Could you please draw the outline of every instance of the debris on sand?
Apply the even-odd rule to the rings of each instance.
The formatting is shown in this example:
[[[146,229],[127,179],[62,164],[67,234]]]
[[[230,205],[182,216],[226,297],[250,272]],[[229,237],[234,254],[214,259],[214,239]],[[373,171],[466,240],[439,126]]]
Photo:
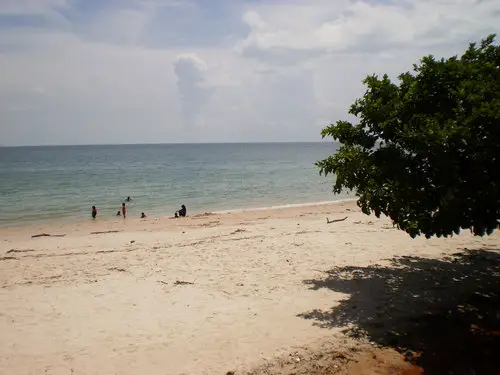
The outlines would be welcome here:
[[[14,253],[18,253],[31,252],[36,251],[33,249],[11,249],[7,251],[6,254]]]
[[[127,272],[127,270],[123,268],[111,267],[112,268],[107,268],[107,270],[112,271],[123,272]]]
[[[177,281],[174,282],[174,285],[194,285],[194,283],[193,282],[189,282],[177,280]]]
[[[36,234],[31,236],[31,238],[46,237],[63,237],[67,235],[65,234],[54,234],[42,233],[40,234]]]
[[[234,231],[230,233],[232,234],[235,234],[244,232],[248,231],[245,229],[241,229],[239,228]]]
[[[18,258],[11,256],[3,256],[5,257],[0,257],[0,261],[9,260],[18,260]]]
[[[328,216],[326,219],[327,220],[327,224],[338,222],[344,221],[349,217],[343,217],[345,218],[339,219],[329,220]]]

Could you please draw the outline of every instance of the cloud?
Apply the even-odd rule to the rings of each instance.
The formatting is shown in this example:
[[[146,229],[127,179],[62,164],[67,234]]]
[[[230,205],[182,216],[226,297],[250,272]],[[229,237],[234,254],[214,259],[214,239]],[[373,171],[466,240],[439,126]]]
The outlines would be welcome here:
[[[46,15],[69,6],[69,0],[3,0],[0,3],[0,15]]]
[[[246,133],[251,139],[260,133],[267,133],[267,137],[276,141],[281,139],[301,141],[304,133],[314,129],[313,133],[319,134],[322,124],[318,120],[323,115],[321,106],[319,104],[314,83],[314,76],[311,72],[299,70],[285,73],[278,73],[271,76],[262,77],[263,82],[255,87],[256,92],[265,87],[259,94],[254,96],[252,107],[256,111],[255,126],[246,129]]]
[[[60,13],[69,7],[70,0],[19,0],[2,0],[0,3],[0,24],[5,23],[18,28],[24,26],[37,28],[50,26],[62,28],[68,26],[67,19]]]
[[[174,70],[177,77],[177,83],[186,127],[192,129],[196,127],[200,120],[199,116],[212,95],[212,89],[206,86],[205,77],[207,71],[207,67],[204,61],[194,54],[185,54],[178,57],[174,63]]]
[[[67,144],[159,142],[184,141],[181,112],[178,103],[174,69],[166,69],[175,58],[177,52],[154,50],[145,50],[139,47],[113,46],[85,41],[75,36],[58,33],[42,33],[32,39],[41,43],[34,47],[0,56],[1,83],[0,88],[0,137],[4,144]],[[36,87],[44,88],[45,96],[32,91]],[[27,40],[26,36],[19,36],[22,40]]]
[[[429,53],[446,57],[463,52],[469,42],[476,41],[497,30],[500,2],[493,0],[405,0],[400,2],[388,0],[306,0],[282,1],[122,0],[87,1],[83,0],[2,0],[0,4],[0,136],[3,144],[134,143],[149,142],[320,141],[319,130],[329,122],[346,118],[349,104],[363,93],[362,80],[368,73],[388,74],[392,77],[410,69],[419,58]]]
[[[264,5],[247,11],[243,16],[243,20],[250,28],[248,35],[236,46],[236,50],[247,56],[272,61],[287,54],[289,64],[322,54],[335,54],[347,52],[365,52],[376,53],[381,51],[413,48],[417,47],[422,48],[477,39],[496,29],[500,5],[492,0],[477,1],[473,0],[431,0],[395,2],[356,1],[338,0],[333,7],[329,1],[317,1],[314,6],[308,6],[304,1],[297,4],[278,6]]]

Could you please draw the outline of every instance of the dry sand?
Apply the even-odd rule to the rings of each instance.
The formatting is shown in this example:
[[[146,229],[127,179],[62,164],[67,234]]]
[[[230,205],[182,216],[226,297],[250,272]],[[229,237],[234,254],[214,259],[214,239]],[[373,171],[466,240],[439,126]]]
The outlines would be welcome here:
[[[393,228],[389,221],[363,215],[352,201],[347,203],[194,216],[180,219],[165,218],[98,220],[77,224],[53,224],[26,228],[0,229],[0,374],[149,374],[225,374],[229,369],[241,374],[256,368],[255,373],[284,373],[307,356],[318,359],[329,350],[347,351],[360,345],[344,336],[336,326],[327,329],[299,315],[315,310],[328,310],[350,296],[326,288],[312,289],[304,280],[322,279],[327,271],[336,266],[365,266],[382,263],[395,256],[412,255],[435,258],[456,252],[460,248],[481,248],[500,249],[500,235],[479,239],[467,233],[448,239],[412,239],[406,234]],[[38,233],[64,234],[64,237],[30,237]],[[327,224],[326,219],[348,218],[344,221]]]

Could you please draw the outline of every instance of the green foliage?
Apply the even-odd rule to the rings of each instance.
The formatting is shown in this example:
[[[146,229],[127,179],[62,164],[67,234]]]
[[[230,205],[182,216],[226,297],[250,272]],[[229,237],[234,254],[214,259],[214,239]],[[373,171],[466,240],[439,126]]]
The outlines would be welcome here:
[[[392,83],[388,77],[368,76],[363,82],[368,87],[363,97],[355,101],[348,112],[357,118],[357,125],[341,120],[323,129],[322,137],[330,136],[339,141],[342,145],[336,154],[316,163],[322,174],[335,174],[334,194],[346,188],[356,191],[359,205],[365,214],[386,215],[413,237],[424,234],[427,238],[452,235],[462,229],[471,229],[475,235],[491,234],[500,224],[500,46],[494,44],[494,35],[490,35],[478,45],[472,43],[462,56],[438,60],[431,56],[424,57],[412,72],[399,75],[399,85]]]

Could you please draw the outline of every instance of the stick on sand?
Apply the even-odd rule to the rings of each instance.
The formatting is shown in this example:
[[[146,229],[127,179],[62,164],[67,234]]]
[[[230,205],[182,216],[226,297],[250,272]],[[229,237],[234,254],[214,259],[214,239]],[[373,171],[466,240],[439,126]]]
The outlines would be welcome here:
[[[174,282],[174,285],[193,285],[195,284],[191,282],[181,281],[178,280]]]
[[[330,220],[327,218],[326,217],[327,223],[328,224],[338,222],[346,220],[349,217],[347,217],[340,219]]]
[[[109,231],[104,231],[92,232],[89,234],[102,234],[113,233],[117,233],[121,231],[115,230],[111,230]]]
[[[43,234],[38,234],[30,236],[33,238],[42,237],[63,237],[66,235],[64,234],[53,234],[41,233]]]

